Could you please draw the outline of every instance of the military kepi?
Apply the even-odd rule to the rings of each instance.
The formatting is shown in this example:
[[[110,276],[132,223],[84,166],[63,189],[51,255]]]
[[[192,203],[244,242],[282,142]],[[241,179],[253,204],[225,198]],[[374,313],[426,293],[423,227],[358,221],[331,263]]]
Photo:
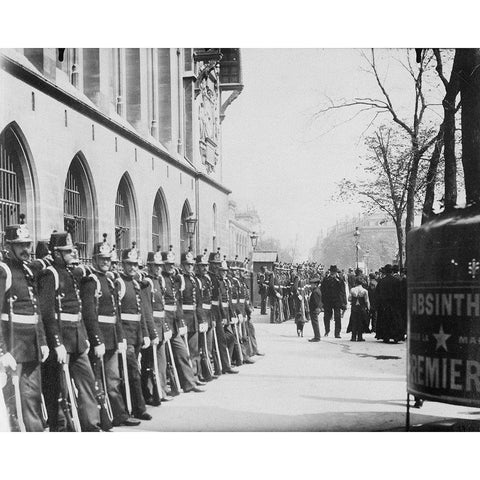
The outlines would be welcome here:
[[[68,232],[52,232],[50,239],[50,251],[59,250],[73,250],[75,247],[72,240],[71,234]]]
[[[137,248],[136,247],[136,242],[132,242],[132,246],[130,249],[126,249],[122,251],[122,261],[125,262],[130,263],[134,263],[138,264],[139,258],[139,253]]]
[[[105,232],[103,235],[103,242],[98,242],[94,244],[93,255],[98,257],[105,258],[111,258],[112,254],[112,249],[110,245],[108,244],[107,239],[107,235]]]
[[[161,250],[160,252],[161,247],[159,245],[156,252],[150,251],[152,252],[148,252],[147,257],[147,262],[148,264],[161,265],[163,264],[162,255]]]
[[[188,251],[181,254],[181,263],[184,264],[189,264],[193,265],[195,262],[195,258],[191,250],[191,247],[189,247]]]
[[[5,241],[8,243],[27,243],[32,242],[29,231],[25,222],[25,215],[21,213],[19,224],[10,225],[5,227]]]
[[[206,248],[203,253],[204,254],[198,255],[197,254],[196,261],[197,265],[208,265],[208,259],[207,254],[208,250]]]
[[[173,247],[171,244],[169,247],[169,251],[165,252],[162,252],[162,257],[163,263],[168,264],[175,264],[175,254],[173,251]]]

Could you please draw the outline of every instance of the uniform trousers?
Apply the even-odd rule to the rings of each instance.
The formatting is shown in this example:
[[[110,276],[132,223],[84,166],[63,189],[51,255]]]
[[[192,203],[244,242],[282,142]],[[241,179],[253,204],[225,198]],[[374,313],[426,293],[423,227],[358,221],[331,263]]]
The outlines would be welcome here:
[[[145,400],[150,399],[153,395],[150,389],[149,382],[149,371],[154,371],[153,350],[154,346],[152,345],[146,349],[142,350],[141,370],[142,382],[142,389]],[[165,342],[163,341],[156,346],[157,350],[157,358],[160,389],[159,393],[160,399],[164,397],[167,389],[167,364],[165,348]]]
[[[193,370],[190,366],[188,352],[186,348],[185,342],[181,336],[177,334],[177,335],[172,337],[170,341],[174,357],[176,367],[178,372],[181,387],[184,391],[188,391],[196,386],[196,379]]]
[[[78,397],[77,401],[79,418],[82,431],[98,431],[100,421],[99,412],[95,395],[95,381],[94,376],[87,352],[70,354],[68,363],[70,375],[78,392]],[[57,360],[56,354],[51,352],[44,365],[44,377],[43,388],[48,416],[48,422],[50,431],[66,431],[67,427],[63,411],[59,408],[60,382],[60,375],[63,375],[62,367]]]
[[[266,315],[266,314],[267,294],[262,292],[260,295],[261,295],[261,315]]]
[[[23,421],[27,432],[40,432],[44,431],[41,407],[41,364],[36,360],[31,362],[17,363],[17,368],[16,372],[19,377],[19,383]],[[6,384],[3,390],[4,396],[8,409],[13,412],[16,412],[14,388],[9,375]],[[14,425],[12,429],[17,430],[18,425]]]
[[[331,304],[324,302],[324,318],[325,334],[328,334],[330,331],[330,322],[333,315],[335,323],[335,336],[339,336],[341,331],[341,309],[339,306],[335,306]]]
[[[199,375],[201,376],[200,352],[199,345],[199,333],[195,331],[188,331],[188,344],[190,356],[193,372],[197,380]]]
[[[127,365],[131,398],[132,410],[133,415],[137,416],[146,412],[146,406],[142,391],[140,367],[139,368],[138,358],[140,351],[140,346],[136,346],[131,344],[127,344],[127,351],[126,355],[127,359]]]
[[[258,349],[256,337],[255,328],[251,319],[247,319],[246,325],[248,329],[248,333],[252,350],[252,355],[254,355],[258,354]]]
[[[120,377],[119,369],[118,350],[107,350],[103,357],[107,392],[111,407],[113,416],[113,425],[119,425],[129,418],[125,405],[121,390],[122,381]],[[103,381],[100,363],[96,357],[91,358],[92,366],[98,384],[101,385],[103,391]]]

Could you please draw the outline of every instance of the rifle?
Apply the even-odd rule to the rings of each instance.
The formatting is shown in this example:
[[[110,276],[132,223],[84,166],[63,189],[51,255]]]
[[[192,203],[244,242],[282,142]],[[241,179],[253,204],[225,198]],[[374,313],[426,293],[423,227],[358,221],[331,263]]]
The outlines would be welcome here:
[[[169,360],[167,369],[170,379],[172,393],[177,396],[181,391],[181,387],[176,366],[170,341],[169,338],[166,342],[167,349],[165,353],[168,353]]]
[[[160,404],[162,395],[161,396],[162,389],[160,381],[160,377],[158,363],[157,345],[152,345],[153,365],[152,377],[153,395],[153,400],[155,404]]]
[[[212,327],[213,329],[213,335],[216,355],[214,355],[214,364],[215,362],[215,357],[217,361],[217,372],[222,372],[223,368],[222,367],[222,363],[219,349],[217,336],[216,331],[216,320],[214,319],[213,321],[214,323]]]
[[[75,391],[76,391],[73,380],[71,378],[69,368],[69,358],[67,353],[67,363],[62,364],[62,368],[66,385],[66,390],[68,394],[69,399],[69,403],[71,410],[71,414],[73,426],[73,430],[76,432],[81,432],[81,427],[79,418],[78,413],[78,409]]]
[[[130,417],[132,414],[132,407],[130,389],[128,373],[127,360],[127,353],[122,351],[120,354],[121,358],[123,380],[125,392],[126,408]]]
[[[26,429],[23,418],[23,414],[21,402],[21,399],[19,370],[21,367],[18,363],[16,371],[11,371],[10,374],[11,379],[14,390],[15,407],[16,413],[16,418],[18,425],[18,427],[21,432],[25,432]],[[13,305],[17,298],[14,294],[8,298],[9,306],[9,311],[10,335],[10,347],[11,353],[13,356],[14,344],[14,320]]]
[[[201,363],[202,371],[204,376],[208,381],[212,379],[214,374],[213,372],[211,363],[208,352],[207,340],[206,331],[202,332],[202,337],[204,341],[202,346],[200,347]]]
[[[238,323],[234,323],[233,325],[234,327],[236,342],[240,364],[243,364],[243,355],[240,340],[238,329]],[[239,322],[238,314],[235,312],[234,312],[237,319],[237,322]]]
[[[97,391],[96,398],[97,396],[97,403],[99,404],[100,410],[101,425],[103,430],[110,430],[113,425],[113,414],[108,394],[106,378],[104,366],[103,358],[99,358],[98,363],[100,368],[101,376],[101,388],[98,384],[98,379],[95,380],[95,387]]]

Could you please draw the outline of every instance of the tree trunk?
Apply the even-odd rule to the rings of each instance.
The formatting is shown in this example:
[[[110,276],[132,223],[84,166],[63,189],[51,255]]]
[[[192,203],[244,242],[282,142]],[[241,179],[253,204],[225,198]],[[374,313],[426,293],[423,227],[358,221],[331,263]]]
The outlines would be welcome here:
[[[426,188],[425,197],[422,214],[422,224],[426,222],[430,218],[433,213],[433,208],[437,170],[443,145],[443,132],[441,128],[438,134],[430,161],[429,168],[426,179]]]
[[[461,114],[462,128],[462,160],[464,172],[466,196],[467,204],[477,204],[480,200],[480,49],[460,49],[456,52],[461,55],[462,72],[460,83],[460,89],[462,108]]]
[[[404,261],[403,249],[404,251],[403,233],[402,222],[401,217],[395,223],[396,229],[399,257],[399,267],[403,269]]]
[[[407,195],[406,216],[405,227],[405,231],[407,235],[414,225],[415,205],[415,193],[417,185],[418,171],[419,162],[421,157],[418,152],[418,146],[414,145],[412,149],[413,151],[413,159],[411,167],[411,172],[410,176],[408,180]],[[416,140],[413,140],[412,143],[416,142]]]

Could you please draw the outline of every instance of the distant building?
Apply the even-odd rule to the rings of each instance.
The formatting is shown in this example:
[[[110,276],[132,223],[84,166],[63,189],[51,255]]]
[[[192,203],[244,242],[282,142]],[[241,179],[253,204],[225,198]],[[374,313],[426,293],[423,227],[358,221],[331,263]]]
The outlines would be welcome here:
[[[195,250],[228,248],[229,189],[223,184],[222,165],[221,125],[228,107],[243,90],[239,49],[147,48],[18,48],[0,50],[0,234],[8,223],[16,223],[20,212],[27,214],[27,222],[35,240],[47,240],[53,230],[70,229],[84,259],[90,257],[93,243],[100,240],[104,231],[119,249],[128,248],[134,240],[143,255],[159,246],[166,250],[171,243],[178,254],[192,244]],[[195,235],[190,240],[185,221],[191,217],[197,220]]]
[[[343,269],[356,266],[356,253],[354,233],[357,226],[360,234],[359,241],[359,266],[367,270],[377,269],[385,263],[395,263],[398,249],[395,225],[392,221],[379,214],[361,215],[351,218],[346,218],[337,222],[334,226],[330,227],[322,237],[318,237],[316,244],[311,252],[311,258],[324,264],[328,268],[332,263]]]
[[[238,259],[242,261],[246,258],[250,258],[253,250],[250,235],[254,232],[259,232],[261,228],[261,223],[257,211],[251,207],[244,211],[237,210],[237,203],[230,199],[229,204],[229,218],[228,222],[229,238],[229,247],[228,254],[230,259],[232,259],[238,254]]]

